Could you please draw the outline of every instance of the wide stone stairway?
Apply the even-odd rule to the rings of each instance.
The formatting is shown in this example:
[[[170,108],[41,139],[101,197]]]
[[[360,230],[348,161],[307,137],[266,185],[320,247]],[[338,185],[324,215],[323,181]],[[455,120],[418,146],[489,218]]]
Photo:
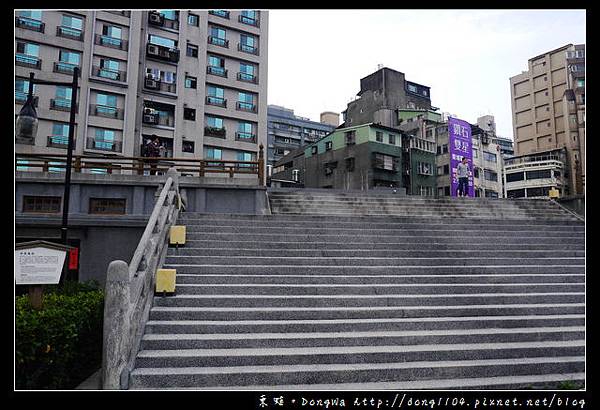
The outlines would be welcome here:
[[[560,382],[573,381],[582,385],[585,377],[585,244],[584,223],[549,200],[427,199],[394,195],[282,190],[269,192],[272,216],[182,213],[176,224],[187,226],[187,242],[184,248],[170,249],[164,267],[177,269],[177,293],[171,297],[155,297],[129,386],[134,389],[161,388],[284,390],[446,389],[555,388]]]

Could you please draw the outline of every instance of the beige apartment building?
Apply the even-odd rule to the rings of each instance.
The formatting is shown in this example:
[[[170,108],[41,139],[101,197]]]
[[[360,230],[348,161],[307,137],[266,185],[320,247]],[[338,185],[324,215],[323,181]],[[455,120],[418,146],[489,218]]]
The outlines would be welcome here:
[[[267,145],[267,111],[268,11],[254,10],[16,10],[15,15],[15,116],[27,97],[29,72],[34,72],[37,79],[66,82],[72,78],[73,67],[78,66],[81,74],[77,102],[75,154],[107,154],[119,156],[141,156],[143,143],[153,135],[158,136],[164,148],[162,156],[180,158],[198,158],[232,160],[256,160],[260,145]],[[71,95],[69,88],[43,85],[34,87],[39,123],[36,141],[16,141],[16,151],[20,153],[66,153]]]
[[[583,194],[585,181],[585,45],[569,44],[529,59],[528,70],[510,78],[515,149],[515,156],[521,156],[565,148],[567,154],[564,166],[566,186],[563,194]]]

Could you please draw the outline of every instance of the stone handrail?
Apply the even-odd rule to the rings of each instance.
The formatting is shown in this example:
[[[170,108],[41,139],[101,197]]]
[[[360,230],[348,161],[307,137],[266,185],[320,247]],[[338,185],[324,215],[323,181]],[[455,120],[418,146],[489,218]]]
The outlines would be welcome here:
[[[120,260],[111,261],[108,268],[105,290],[102,371],[102,389],[127,389],[129,377],[139,348],[152,303],[154,292],[156,269],[163,263],[168,247],[168,238],[170,227],[176,220],[183,203],[179,194],[178,172],[172,168],[167,171],[167,178],[161,191],[142,237],[129,264]]]

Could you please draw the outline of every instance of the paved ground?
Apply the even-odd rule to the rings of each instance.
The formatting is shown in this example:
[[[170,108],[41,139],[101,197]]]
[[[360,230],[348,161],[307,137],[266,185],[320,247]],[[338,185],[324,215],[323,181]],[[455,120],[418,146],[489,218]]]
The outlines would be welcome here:
[[[74,389],[83,390],[99,390],[101,389],[100,380],[100,369],[99,369],[95,372],[87,379]]]

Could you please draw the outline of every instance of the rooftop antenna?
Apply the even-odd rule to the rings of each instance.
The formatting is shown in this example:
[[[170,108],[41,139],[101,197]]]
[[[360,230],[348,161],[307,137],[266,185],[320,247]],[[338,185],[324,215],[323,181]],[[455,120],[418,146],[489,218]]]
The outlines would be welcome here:
[[[383,64],[378,64],[377,66],[377,70],[379,70],[383,68],[384,67]]]

